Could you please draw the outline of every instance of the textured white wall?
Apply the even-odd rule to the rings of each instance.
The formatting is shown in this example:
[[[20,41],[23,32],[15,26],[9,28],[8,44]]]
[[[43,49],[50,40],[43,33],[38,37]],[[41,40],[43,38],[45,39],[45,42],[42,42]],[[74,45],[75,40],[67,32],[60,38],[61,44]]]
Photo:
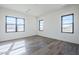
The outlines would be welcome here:
[[[63,8],[55,12],[52,12],[43,16],[42,15],[42,19],[46,22],[44,22],[44,31],[38,31],[38,33],[39,35],[51,38],[53,38],[61,40],[70,42],[74,43],[78,43],[79,45],[79,11],[78,7],[74,6],[69,6],[64,8]],[[61,16],[64,15],[69,14],[73,13],[74,13],[74,34],[66,33],[61,33]]]
[[[2,41],[14,39],[24,37],[35,35],[36,35],[36,18],[33,16],[27,16],[19,12],[12,10],[4,8],[0,8],[0,41]],[[12,16],[25,18],[25,32],[21,32],[7,33],[5,31],[5,16]]]

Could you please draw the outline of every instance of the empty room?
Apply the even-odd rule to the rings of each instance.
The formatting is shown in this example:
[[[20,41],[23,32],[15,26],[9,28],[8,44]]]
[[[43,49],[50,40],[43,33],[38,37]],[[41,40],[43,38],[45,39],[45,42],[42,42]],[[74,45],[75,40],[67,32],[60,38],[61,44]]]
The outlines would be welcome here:
[[[0,4],[0,55],[79,55],[79,5],[77,4]]]

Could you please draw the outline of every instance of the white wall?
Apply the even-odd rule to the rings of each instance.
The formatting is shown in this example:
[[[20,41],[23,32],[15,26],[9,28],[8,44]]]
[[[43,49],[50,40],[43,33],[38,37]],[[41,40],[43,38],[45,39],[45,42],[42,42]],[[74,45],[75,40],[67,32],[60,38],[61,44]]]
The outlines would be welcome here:
[[[41,17],[45,22],[44,23],[44,31],[38,31],[38,33],[39,35],[51,38],[55,38],[56,39],[70,42],[74,43],[78,43],[79,45],[79,9],[75,6],[67,6],[67,7],[57,10],[59,11],[52,12]],[[66,33],[61,33],[61,16],[63,15],[70,14],[73,13],[74,13],[74,28],[75,26],[74,30],[74,34]],[[39,21],[39,18],[38,19]]]
[[[26,16],[26,15],[16,11],[4,8],[0,8],[0,41],[2,41],[14,39],[24,37],[35,35],[36,35],[36,18],[33,16]],[[6,33],[5,30],[5,16],[12,16],[25,18],[25,32],[20,32],[10,33]]]

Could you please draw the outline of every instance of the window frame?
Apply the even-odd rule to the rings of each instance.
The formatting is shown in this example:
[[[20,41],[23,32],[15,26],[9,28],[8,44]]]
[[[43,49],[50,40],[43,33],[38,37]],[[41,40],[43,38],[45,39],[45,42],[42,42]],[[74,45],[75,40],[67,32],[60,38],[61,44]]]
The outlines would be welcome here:
[[[61,32],[64,33],[69,33],[73,34],[74,32],[74,13],[70,14],[69,14],[61,16]],[[72,24],[71,22],[72,26],[72,32],[63,32],[63,17],[67,16],[71,16],[72,14]],[[68,22],[68,24],[69,24],[69,23]]]
[[[6,33],[10,33],[21,32],[25,32],[25,24],[25,20],[26,19],[17,17],[11,16],[5,16],[5,31]],[[15,18],[16,20],[15,25],[14,23],[15,27],[15,31],[7,31],[7,24],[8,26],[7,21],[7,17]],[[17,24],[17,19],[23,19],[24,21],[23,28],[24,30],[22,31],[17,31],[17,27],[18,29]],[[9,23],[9,25],[10,25],[10,24]]]
[[[39,20],[39,31],[43,31],[45,29],[41,30],[40,29],[40,22],[45,20]]]

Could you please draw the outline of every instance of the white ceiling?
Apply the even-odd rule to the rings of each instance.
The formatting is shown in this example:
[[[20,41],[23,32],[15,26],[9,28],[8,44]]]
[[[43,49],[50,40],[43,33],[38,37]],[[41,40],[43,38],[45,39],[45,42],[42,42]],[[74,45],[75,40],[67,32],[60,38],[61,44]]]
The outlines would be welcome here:
[[[37,16],[38,16],[48,13],[48,12],[56,10],[63,7],[64,6],[66,5],[63,4],[1,4],[0,7],[2,7],[15,10],[23,13],[32,15]]]

